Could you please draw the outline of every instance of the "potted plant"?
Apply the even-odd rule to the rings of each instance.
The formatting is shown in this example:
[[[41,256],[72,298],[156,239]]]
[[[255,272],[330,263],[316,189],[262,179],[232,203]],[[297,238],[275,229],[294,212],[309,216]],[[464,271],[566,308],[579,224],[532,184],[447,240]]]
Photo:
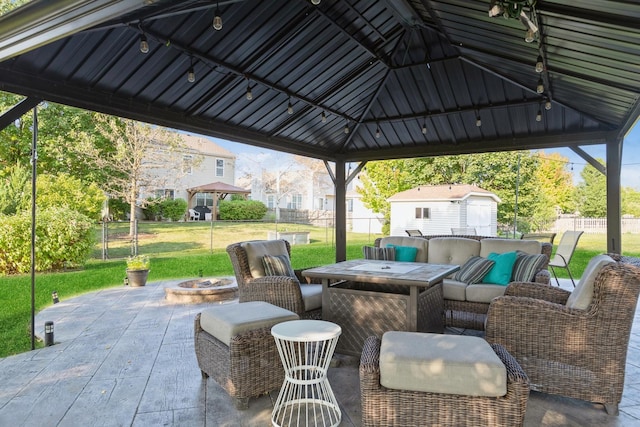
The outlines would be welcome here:
[[[138,255],[127,258],[127,269],[126,271],[128,283],[130,286],[135,287],[145,286],[147,279],[149,271],[150,261],[149,257],[145,255]]]

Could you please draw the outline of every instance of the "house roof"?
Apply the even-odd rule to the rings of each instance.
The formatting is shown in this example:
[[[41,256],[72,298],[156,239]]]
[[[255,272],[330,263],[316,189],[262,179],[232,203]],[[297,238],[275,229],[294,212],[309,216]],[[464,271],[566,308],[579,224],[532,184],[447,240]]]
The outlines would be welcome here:
[[[187,189],[188,193],[213,193],[236,194],[250,194],[252,191],[221,182],[215,182],[213,183],[207,184]]]
[[[524,10],[536,21],[539,32],[533,44],[524,42],[525,27],[518,19],[489,18],[490,0],[322,0],[317,6],[306,0],[231,0],[216,2],[197,0],[96,0],[35,0],[0,18],[0,89],[29,97],[21,107],[0,118],[0,130],[43,99],[196,133],[326,160],[355,161],[567,146],[572,147],[620,140],[630,129],[640,114],[640,3],[616,0],[539,1]],[[219,32],[211,26],[217,6],[224,24]],[[149,44],[149,53],[141,53],[139,46],[143,35]],[[541,74],[533,70],[539,54],[545,66]],[[193,67],[195,82],[187,82],[187,71]],[[535,88],[541,78],[545,89],[540,95]],[[250,88],[252,101],[245,96]]]
[[[452,185],[442,185],[420,186],[397,193],[386,200],[391,202],[420,201],[438,201],[463,200],[472,196],[489,197],[499,203],[501,201],[496,194],[476,186],[464,184],[456,184]]]
[[[221,157],[235,159],[236,155],[230,151],[216,144],[212,141],[201,136],[186,134],[180,134],[180,137],[186,146],[191,149],[200,153]]]

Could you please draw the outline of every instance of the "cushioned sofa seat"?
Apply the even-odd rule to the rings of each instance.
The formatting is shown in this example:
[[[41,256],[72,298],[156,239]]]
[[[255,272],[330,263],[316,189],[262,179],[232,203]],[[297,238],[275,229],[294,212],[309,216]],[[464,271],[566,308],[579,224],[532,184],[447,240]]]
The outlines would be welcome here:
[[[551,253],[552,246],[548,243],[531,240],[522,240],[506,239],[484,236],[455,236],[440,235],[415,237],[405,236],[390,236],[377,239],[375,243],[376,247],[385,247],[389,245],[417,247],[416,262],[426,262],[440,264],[451,264],[464,265],[471,257],[479,257],[486,258],[492,253],[502,254],[515,251],[531,255],[546,254],[546,261],[541,269],[535,272],[533,281],[540,283],[549,284],[550,280],[550,274],[546,269]],[[446,325],[451,326],[483,330],[487,311],[492,298],[504,295],[506,286],[497,284],[476,283],[470,284],[456,280],[452,276],[443,279],[444,316]]]

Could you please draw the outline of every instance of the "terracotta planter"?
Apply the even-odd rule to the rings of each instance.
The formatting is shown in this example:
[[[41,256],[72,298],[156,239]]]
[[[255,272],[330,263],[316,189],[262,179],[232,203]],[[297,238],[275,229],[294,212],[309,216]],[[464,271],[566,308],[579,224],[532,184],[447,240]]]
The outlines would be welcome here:
[[[138,287],[145,286],[148,277],[149,269],[143,270],[127,270],[126,272],[128,280],[129,286],[134,287]]]

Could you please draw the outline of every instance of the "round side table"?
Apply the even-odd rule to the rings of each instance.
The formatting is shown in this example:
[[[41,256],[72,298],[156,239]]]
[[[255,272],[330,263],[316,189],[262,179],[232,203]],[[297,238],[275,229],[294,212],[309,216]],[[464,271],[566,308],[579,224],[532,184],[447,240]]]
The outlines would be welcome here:
[[[274,337],[285,371],[285,378],[271,416],[272,426],[306,425],[337,426],[341,423],[341,411],[327,378],[327,373],[341,330],[340,326],[327,321],[313,320],[295,320],[280,323],[272,327],[271,332]]]

